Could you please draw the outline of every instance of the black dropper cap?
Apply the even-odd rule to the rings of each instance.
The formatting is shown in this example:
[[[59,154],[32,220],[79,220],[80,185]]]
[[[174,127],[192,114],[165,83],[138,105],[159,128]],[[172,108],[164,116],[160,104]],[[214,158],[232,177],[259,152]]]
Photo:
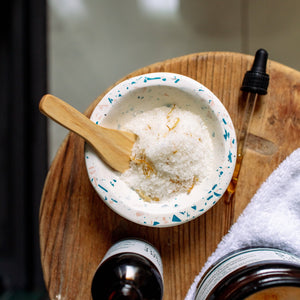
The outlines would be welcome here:
[[[259,49],[256,53],[255,57],[251,70],[246,72],[241,89],[243,91],[263,95],[267,94],[267,91],[269,83],[269,76],[266,72],[266,67],[268,56],[268,55],[267,51],[263,49]]]

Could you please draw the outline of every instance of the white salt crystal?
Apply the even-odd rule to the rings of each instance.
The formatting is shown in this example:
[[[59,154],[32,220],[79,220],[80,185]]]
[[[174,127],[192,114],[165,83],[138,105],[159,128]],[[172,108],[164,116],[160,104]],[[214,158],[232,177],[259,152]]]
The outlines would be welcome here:
[[[164,106],[143,113],[138,115],[126,124],[124,129],[134,132],[138,137],[132,151],[132,161],[129,169],[121,175],[121,179],[140,194],[144,199],[149,201],[154,200],[167,200],[180,193],[189,193],[195,185],[199,184],[211,171],[211,165],[213,158],[213,148],[212,141],[206,126],[199,115],[180,109],[175,106],[171,107]]]

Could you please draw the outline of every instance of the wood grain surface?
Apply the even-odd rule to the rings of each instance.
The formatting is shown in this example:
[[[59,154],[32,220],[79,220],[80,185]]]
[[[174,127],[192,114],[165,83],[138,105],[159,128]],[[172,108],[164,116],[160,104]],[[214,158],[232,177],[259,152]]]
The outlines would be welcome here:
[[[40,236],[41,258],[45,282],[51,300],[58,299],[91,299],[90,287],[94,272],[105,253],[114,241],[124,237],[138,237],[143,238],[154,244],[159,250],[163,258],[165,290],[164,300],[183,300],[195,277],[227,231],[243,210],[259,187],[277,166],[294,150],[300,146],[300,73],[269,59],[267,70],[270,76],[269,93],[265,96],[259,97],[250,130],[250,138],[242,166],[235,196],[231,202],[226,201],[226,193],[216,205],[205,214],[190,222],[172,228],[151,228],[137,225],[119,216],[109,209],[96,193],[89,181],[84,160],[84,140],[72,132],[68,135],[59,149],[49,171],[44,187],[40,209]],[[238,130],[243,108],[241,86],[244,74],[252,66],[253,56],[226,52],[208,52],[206,53],[197,53],[164,61],[140,69],[119,80],[150,72],[174,72],[189,76],[199,81],[216,94],[229,112],[234,124]],[[90,115],[96,105],[107,91],[105,91],[87,108],[86,115]]]

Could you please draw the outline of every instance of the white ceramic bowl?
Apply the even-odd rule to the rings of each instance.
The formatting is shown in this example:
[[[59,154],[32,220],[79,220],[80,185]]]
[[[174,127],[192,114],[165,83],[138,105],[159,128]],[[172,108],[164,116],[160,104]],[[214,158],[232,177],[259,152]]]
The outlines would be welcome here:
[[[231,119],[226,109],[214,94],[200,83],[188,77],[179,74],[169,73],[150,73],[131,78],[122,82],[107,93],[95,108],[90,119],[101,126],[119,129],[129,120],[142,112],[166,105],[175,104],[179,108],[190,111],[201,116],[207,127],[213,142],[214,159],[213,172],[203,180],[200,184],[195,186],[189,194],[181,194],[166,202],[146,202],[133,190],[120,179],[120,174],[109,167],[98,157],[90,146],[86,144],[85,153],[86,166],[91,183],[104,202],[115,212],[129,220],[142,225],[160,227],[166,227],[178,225],[194,219],[204,213],[220,199],[228,187],[234,170],[236,158],[236,135]]]

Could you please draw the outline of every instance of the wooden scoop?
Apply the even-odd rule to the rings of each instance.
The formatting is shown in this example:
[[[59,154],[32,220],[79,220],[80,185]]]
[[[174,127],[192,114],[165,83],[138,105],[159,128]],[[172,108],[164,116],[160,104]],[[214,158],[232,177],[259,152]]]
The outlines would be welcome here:
[[[112,168],[122,173],[129,168],[129,164],[132,148],[136,139],[136,135],[132,133],[102,127],[96,124],[77,110],[62,100],[52,95],[48,94],[41,99],[39,104],[39,108],[41,112],[59,124],[84,138],[96,151],[101,158]]]

